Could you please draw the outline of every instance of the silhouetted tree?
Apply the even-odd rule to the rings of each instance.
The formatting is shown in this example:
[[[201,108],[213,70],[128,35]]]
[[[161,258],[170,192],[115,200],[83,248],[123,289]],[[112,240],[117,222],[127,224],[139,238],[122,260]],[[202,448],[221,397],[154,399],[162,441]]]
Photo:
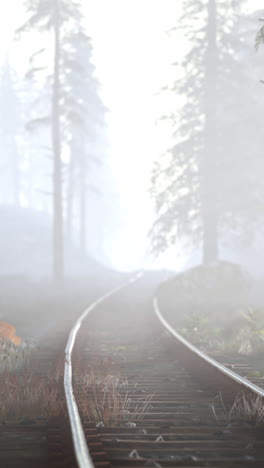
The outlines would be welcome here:
[[[25,24],[19,29],[18,33],[29,31],[47,32],[48,31],[53,33],[53,45],[54,49],[53,54],[52,89],[51,112],[52,147],[53,151],[53,268],[54,278],[61,280],[63,276],[64,267],[63,262],[63,220],[62,197],[62,174],[61,151],[61,73],[62,75],[61,66],[62,40],[63,29],[66,23],[71,21],[71,15],[76,19],[76,9],[70,3],[63,0],[25,0],[25,6],[29,16]],[[35,120],[35,124],[49,122],[50,116]],[[32,70],[32,75],[39,70],[33,67]]]
[[[66,121],[68,129],[67,131],[70,141],[70,156],[67,201],[67,229],[68,237],[71,238],[72,234],[73,206],[74,199],[77,198],[75,187],[79,187],[79,196],[80,246],[83,253],[86,251],[86,243],[87,235],[86,231],[87,219],[87,205],[88,191],[92,188],[93,181],[89,180],[89,176],[91,165],[101,163],[102,159],[96,153],[97,142],[101,139],[100,132],[104,126],[104,117],[106,110],[99,96],[99,84],[95,77],[95,68],[92,62],[92,47],[90,38],[83,36],[83,40],[79,40],[78,35],[69,34],[69,40],[72,46],[73,59],[74,61],[72,67],[67,67],[67,59],[64,66],[65,74],[65,86],[69,91],[65,97],[64,106],[68,113]]]
[[[250,127],[249,136],[252,129],[252,122],[247,121],[245,112],[255,104],[247,88],[245,63],[241,59],[245,46],[237,31],[237,21],[243,1],[198,0],[184,0],[184,12],[180,23],[189,42],[189,50],[181,64],[184,74],[172,86],[170,90],[186,97],[184,103],[177,116],[173,114],[175,145],[155,164],[152,180],[152,193],[155,198],[158,215],[151,232],[152,250],[157,253],[175,244],[178,238],[187,238],[196,245],[202,243],[203,251],[203,262],[207,264],[215,262],[219,254],[219,240],[224,237],[225,226],[235,227],[244,215],[244,222],[248,213],[249,197],[252,204],[255,200],[254,195],[255,179],[249,174],[251,153],[243,133]],[[236,195],[236,190],[240,190],[240,200]]]
[[[62,152],[65,146],[70,146],[71,150],[71,157],[69,166],[68,205],[68,226],[70,226],[72,215],[72,200],[74,193],[74,176],[75,168],[86,162],[84,157],[85,149],[81,147],[79,139],[81,126],[84,134],[86,128],[94,125],[91,114],[87,107],[91,108],[91,102],[87,102],[87,96],[96,90],[96,80],[91,76],[92,66],[90,62],[91,48],[90,40],[85,33],[82,20],[81,4],[79,0],[72,2],[68,0],[26,0],[25,5],[29,15],[29,20],[17,32],[34,31],[42,33],[53,32],[53,56],[52,75],[47,77],[47,81],[51,86],[52,90],[51,103],[51,115],[40,116],[29,123],[31,129],[38,128],[40,124],[51,125],[51,134],[53,157],[53,243],[54,277],[58,279],[62,278],[64,269],[63,240],[64,233],[63,224],[63,184],[65,169],[62,163]],[[31,59],[31,69],[28,74],[31,77],[43,72],[44,67],[35,65],[35,58],[39,58],[46,50],[43,48],[35,53]],[[80,48],[88,56],[82,55],[86,62],[85,66],[81,63]],[[82,184],[85,184],[85,169],[84,167]],[[83,195],[82,204],[86,203]],[[76,154],[72,154],[73,147]],[[85,114],[90,115],[88,120]],[[73,142],[78,141],[78,146]]]
[[[259,50],[260,46],[264,44],[264,25],[262,25],[258,31],[255,40],[255,44],[256,50]],[[259,18],[260,21],[264,22],[264,19]]]

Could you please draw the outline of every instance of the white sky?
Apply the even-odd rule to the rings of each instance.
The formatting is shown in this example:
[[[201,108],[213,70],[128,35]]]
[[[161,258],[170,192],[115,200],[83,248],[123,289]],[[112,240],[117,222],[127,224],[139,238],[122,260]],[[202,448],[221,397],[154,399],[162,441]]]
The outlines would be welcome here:
[[[106,249],[114,265],[121,269],[136,268],[142,263],[146,246],[146,235],[153,219],[152,203],[148,194],[150,173],[153,162],[165,148],[170,137],[168,129],[155,126],[156,122],[162,111],[162,106],[167,103],[155,95],[171,76],[171,63],[176,60],[178,55],[184,52],[184,42],[179,40],[176,44],[169,41],[166,33],[171,27],[176,25],[179,17],[182,1],[175,0],[87,0],[86,4],[88,25],[94,44],[94,59],[97,69],[97,75],[102,85],[102,96],[109,110],[108,119],[110,146],[111,167],[116,181],[116,190],[119,194],[120,215],[121,219],[119,232],[113,238],[109,237],[109,242]],[[20,23],[23,6],[22,0],[9,0],[4,6],[5,14],[0,17],[0,60],[3,60],[14,30]],[[263,0],[248,0],[248,12],[263,8]],[[177,266],[173,260],[174,266],[181,267],[185,258],[179,253]],[[29,57],[25,51],[25,61]]]

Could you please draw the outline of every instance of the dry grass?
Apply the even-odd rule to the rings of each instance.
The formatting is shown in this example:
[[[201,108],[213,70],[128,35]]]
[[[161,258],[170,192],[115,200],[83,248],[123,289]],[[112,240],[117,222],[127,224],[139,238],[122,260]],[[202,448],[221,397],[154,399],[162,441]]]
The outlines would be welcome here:
[[[0,387],[0,398],[1,402],[0,413],[0,421],[10,420],[17,421],[24,419],[37,420],[42,418],[49,419],[68,415],[64,396],[63,381],[65,359],[63,353],[51,364],[48,375],[43,376],[39,371],[39,362],[33,355],[28,359],[24,358],[23,367],[19,365],[6,366],[1,372]],[[86,420],[97,423],[101,422],[106,425],[119,425],[123,420],[139,419],[143,418],[149,408],[152,395],[146,395],[137,397],[130,395],[127,379],[121,379],[112,374],[112,360],[108,359],[96,365],[96,373],[94,369],[84,370],[79,362],[75,362],[73,377],[74,389],[81,394],[82,400],[80,411]],[[8,348],[8,353],[17,353],[19,350]]]
[[[44,418],[48,419],[66,414],[66,408],[62,394],[63,390],[61,381],[62,369],[61,358],[55,361],[47,376],[40,375],[39,363],[35,353],[38,346],[34,339],[24,340],[21,346],[17,347],[9,340],[2,337],[0,341],[0,418],[1,421],[10,420],[18,421],[22,419],[36,420],[40,418]]]
[[[232,421],[241,421],[249,423],[256,426],[264,425],[264,400],[261,396],[250,394],[245,394],[244,392],[240,392],[236,397],[231,407],[228,407],[224,404],[221,393],[218,394],[214,402],[209,406],[212,411],[214,416],[217,421],[226,421],[230,423]]]
[[[47,418],[61,414],[65,412],[63,401],[61,398],[61,390],[58,379],[52,373],[46,378],[39,374],[39,364],[34,357],[34,353],[37,347],[37,343],[33,340],[25,340],[21,346],[17,347],[9,340],[1,337],[0,344],[0,398],[1,402],[0,411],[0,420],[13,420]]]
[[[229,419],[236,418],[242,419],[242,420],[259,426],[264,424],[264,401],[263,397],[257,395],[249,394],[244,394],[243,392],[237,396],[229,412]]]
[[[48,419],[66,415],[67,411],[64,398],[61,375],[62,375],[62,359],[58,358],[46,376],[40,373],[39,361],[34,353],[37,345],[31,341],[18,348],[8,341],[1,342],[1,348],[0,357],[1,363],[0,386],[0,399],[1,403],[0,412],[0,421],[11,420],[18,421],[24,419],[35,420],[43,418]]]
[[[28,372],[24,372],[19,374],[13,373],[6,371],[1,374],[0,387],[0,398],[1,402],[0,413],[0,418],[2,421],[7,420],[14,420],[29,419],[50,418],[66,414],[66,409],[64,401],[61,397],[61,387],[55,379],[42,377]]]
[[[84,394],[83,402],[80,409],[85,419],[97,423],[101,422],[105,425],[117,425],[126,420],[142,419],[148,411],[152,397],[152,395],[145,395],[142,397],[132,398],[129,392],[127,381],[108,373],[101,375],[96,374],[94,370],[91,370],[84,374],[75,374],[74,378],[75,386],[78,386]]]

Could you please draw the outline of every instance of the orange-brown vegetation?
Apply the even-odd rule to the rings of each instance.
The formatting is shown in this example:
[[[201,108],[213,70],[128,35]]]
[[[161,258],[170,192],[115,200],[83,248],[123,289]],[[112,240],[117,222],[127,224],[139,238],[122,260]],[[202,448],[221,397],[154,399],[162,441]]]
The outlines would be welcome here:
[[[0,338],[8,339],[9,340],[15,344],[17,346],[19,346],[20,345],[22,340],[21,339],[20,337],[16,335],[16,330],[14,326],[7,323],[8,322],[0,321]]]

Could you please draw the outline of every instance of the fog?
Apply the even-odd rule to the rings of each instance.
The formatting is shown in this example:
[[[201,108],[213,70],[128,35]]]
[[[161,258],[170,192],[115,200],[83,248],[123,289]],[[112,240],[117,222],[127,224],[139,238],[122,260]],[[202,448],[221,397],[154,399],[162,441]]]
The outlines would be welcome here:
[[[115,290],[92,314],[103,341],[116,323],[116,349],[127,347],[118,326],[122,321],[128,337],[131,323],[137,327],[128,339],[137,342],[139,332],[156,344],[154,331],[158,326],[153,307],[153,295],[167,321],[186,338],[206,352],[218,354],[221,362],[238,362],[243,359],[252,366],[247,372],[263,378],[264,322],[263,266],[264,204],[263,114],[264,98],[264,19],[263,2],[248,0],[90,0],[10,0],[0,16],[0,229],[0,356],[2,371],[9,365],[18,371],[26,362],[25,353],[59,352],[57,334],[69,329],[80,314],[96,300]],[[86,336],[91,351],[94,339]]]
[[[0,418],[1,447],[0,466],[93,466],[85,455],[94,457],[95,466],[224,466],[262,466],[264,371],[264,166],[263,119],[264,97],[264,0],[11,0],[2,3],[0,19],[0,393],[1,397]]]
[[[263,51],[261,34],[258,53],[255,44],[262,15],[260,1],[225,2],[209,1],[124,2],[120,0],[89,2],[25,2],[13,0],[6,8],[6,17],[1,19],[1,83],[0,87],[1,115],[1,182],[0,186],[1,234],[1,276],[51,280],[82,277],[90,273],[95,267],[128,272],[137,269],[162,269],[178,272],[200,264],[211,264],[223,260],[241,264],[254,277],[261,278],[264,274],[261,253],[263,246],[263,161],[262,150]]]

